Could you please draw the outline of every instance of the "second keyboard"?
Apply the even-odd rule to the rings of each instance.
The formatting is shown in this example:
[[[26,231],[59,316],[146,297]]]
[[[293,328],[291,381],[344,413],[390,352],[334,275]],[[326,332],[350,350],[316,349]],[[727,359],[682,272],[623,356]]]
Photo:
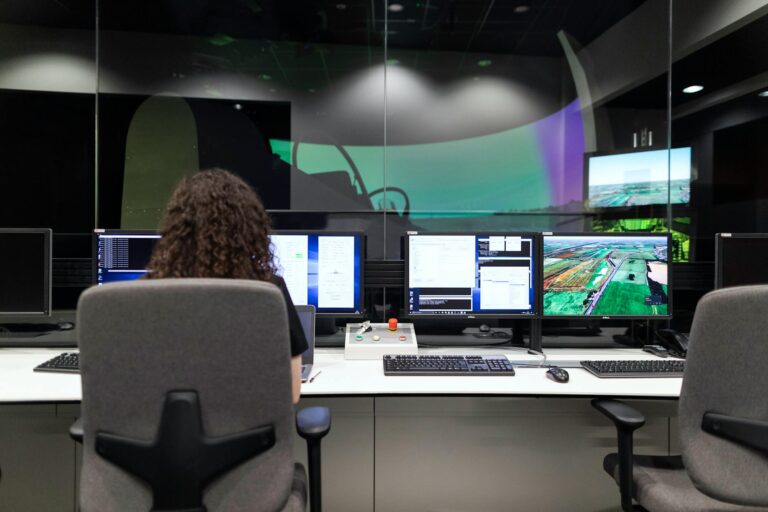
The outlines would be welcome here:
[[[515,372],[513,366],[504,355],[420,355],[416,356],[404,355],[384,355],[383,359],[384,375],[432,376],[437,375],[460,376],[464,375],[487,376],[514,376]]]

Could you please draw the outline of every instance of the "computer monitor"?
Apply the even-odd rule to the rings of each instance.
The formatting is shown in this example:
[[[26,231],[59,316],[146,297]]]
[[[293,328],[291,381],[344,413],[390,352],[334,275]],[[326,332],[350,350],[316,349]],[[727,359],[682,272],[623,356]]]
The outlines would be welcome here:
[[[363,287],[362,272],[364,253],[364,237],[362,233],[351,232],[295,231],[275,231],[270,235],[277,273],[284,278],[294,305],[314,305],[318,315],[359,317],[363,314]],[[147,267],[155,244],[162,236],[156,231],[97,230],[94,236],[94,283],[100,285],[112,282],[138,279],[147,273]]]
[[[768,260],[768,233],[716,233],[715,238],[715,289],[719,288],[746,285],[761,284],[768,284],[768,267],[762,263]]]
[[[94,231],[93,244],[93,281],[97,286],[114,282],[134,280],[139,278],[147,273],[147,268],[154,246],[161,236],[156,231],[134,230],[108,230],[98,229]]]
[[[643,234],[594,233],[576,234],[559,234],[543,233],[543,313],[545,317],[649,318],[669,318],[671,314],[671,277],[668,255],[670,244],[669,236],[655,233]]]
[[[536,289],[538,276],[537,235],[530,233],[478,233],[426,233],[408,232],[405,238],[405,300],[407,315],[411,317],[435,317],[494,318],[533,316],[537,313]]]
[[[0,232],[0,316],[49,316],[51,312],[52,231],[48,229],[20,229],[2,228]]]
[[[297,231],[280,230],[271,233],[271,240],[277,274],[283,277],[295,305],[314,305],[318,316],[362,317],[363,313],[363,290],[364,234],[359,232]]]
[[[587,154],[585,166],[587,173],[587,193],[589,208],[599,208],[630,207],[671,203],[676,204],[686,204],[690,202],[690,189],[692,158],[691,147],[682,147],[669,150],[645,150],[607,154],[603,153]]]

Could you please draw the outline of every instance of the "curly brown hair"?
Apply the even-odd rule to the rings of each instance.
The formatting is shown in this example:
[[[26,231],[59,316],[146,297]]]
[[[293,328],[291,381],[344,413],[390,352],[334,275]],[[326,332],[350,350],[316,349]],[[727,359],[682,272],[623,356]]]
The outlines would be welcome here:
[[[271,279],[275,272],[269,237],[271,222],[256,192],[242,180],[231,173],[221,169],[209,169],[181,180],[167,204],[160,230],[162,237],[155,246],[149,263],[147,279],[193,277],[250,279],[266,281]]]

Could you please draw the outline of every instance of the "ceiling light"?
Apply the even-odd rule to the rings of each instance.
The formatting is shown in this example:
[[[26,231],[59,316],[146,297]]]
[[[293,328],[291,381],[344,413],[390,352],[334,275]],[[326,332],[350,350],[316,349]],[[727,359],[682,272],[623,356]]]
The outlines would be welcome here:
[[[690,94],[696,93],[701,91],[705,88],[704,87],[700,85],[692,85],[685,87],[682,91],[683,93]]]
[[[513,10],[514,13],[518,14],[522,14],[528,12],[531,8],[527,5],[518,5],[520,6],[516,6]]]
[[[492,61],[489,59],[482,59],[477,62],[477,65],[481,67],[488,67],[492,65]]]
[[[758,94],[759,97],[768,97],[768,90],[766,90],[759,93]]]
[[[388,6],[388,10],[391,12],[399,12],[403,11],[404,8],[402,4],[397,3],[393,3]]]
[[[236,102],[233,106],[234,109],[239,111],[243,108],[241,104],[237,103]]]
[[[337,3],[336,5],[336,9],[341,10],[345,10],[347,6],[343,3]]]

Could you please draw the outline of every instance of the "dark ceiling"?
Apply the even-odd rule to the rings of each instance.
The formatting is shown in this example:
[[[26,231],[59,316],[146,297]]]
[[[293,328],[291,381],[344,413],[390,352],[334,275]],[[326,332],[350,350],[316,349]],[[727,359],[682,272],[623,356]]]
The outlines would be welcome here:
[[[763,16],[754,21],[677,61],[672,65],[672,107],[676,108],[760,74],[768,71],[768,48],[765,44],[765,34],[768,34],[768,16]],[[651,109],[665,109],[667,105],[667,73],[650,80],[608,103],[607,107]],[[705,89],[696,94],[686,94],[681,91],[689,85],[702,85]]]
[[[421,50],[495,53],[540,56],[562,56],[556,33],[563,29],[582,45],[587,44],[642,4],[646,0],[401,0],[212,0],[136,0],[131,2],[111,0],[99,3],[100,29],[138,32],[216,36],[224,38],[257,40],[261,39],[381,47],[386,24],[389,48]],[[94,29],[96,0],[7,0],[0,3],[0,23],[26,24],[67,28]]]

